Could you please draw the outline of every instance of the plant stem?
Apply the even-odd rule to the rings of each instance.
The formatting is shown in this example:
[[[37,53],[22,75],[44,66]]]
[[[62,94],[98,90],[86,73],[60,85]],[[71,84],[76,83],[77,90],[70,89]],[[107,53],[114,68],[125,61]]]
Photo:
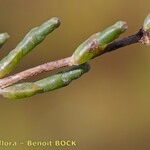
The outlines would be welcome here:
[[[132,44],[139,43],[145,33],[146,32],[142,29],[140,29],[138,33],[137,31],[137,33],[127,37],[120,39],[116,40],[111,43],[105,48],[104,53],[113,51],[122,47],[124,47]]]
[[[21,80],[27,79],[27,78],[35,76],[41,73],[50,71],[56,69],[64,67],[69,66],[71,57],[69,57],[55,61],[49,62],[29,69],[16,74],[2,79],[0,79],[0,88],[3,88],[13,84],[20,81]]]
[[[38,66],[24,71],[8,77],[1,79],[0,80],[0,88],[4,88],[20,81],[31,77],[35,76],[44,72],[47,72],[56,69],[68,66],[72,66],[72,57],[69,57],[55,61],[49,62]],[[145,42],[143,38],[146,33],[143,29],[141,29],[135,34],[130,36],[117,40],[114,41],[107,46],[102,54],[107,53],[105,52],[110,52],[125,46],[137,43]]]

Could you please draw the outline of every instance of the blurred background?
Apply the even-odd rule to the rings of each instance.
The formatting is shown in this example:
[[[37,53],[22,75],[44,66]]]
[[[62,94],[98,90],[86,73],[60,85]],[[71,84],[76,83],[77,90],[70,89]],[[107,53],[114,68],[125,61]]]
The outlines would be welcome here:
[[[24,141],[29,139],[38,140],[51,140],[68,139],[77,141],[77,147],[73,148],[67,148],[65,149],[96,150],[137,150],[150,149],[150,108],[150,48],[143,45],[137,44],[120,49],[111,53],[106,54],[91,61],[91,71],[72,83],[67,87],[51,92],[25,99],[22,101],[12,101],[0,97],[0,139],[9,140]],[[86,39],[92,34],[101,30],[119,20],[123,20],[128,21],[129,29],[123,36],[132,34],[139,30],[145,17],[150,11],[149,7],[150,3],[149,1],[138,0],[134,1],[128,0],[114,0],[110,1],[102,0],[49,0],[38,0],[34,1],[24,0],[0,0],[0,32],[8,32],[11,37],[5,46],[0,50],[1,58],[7,54],[24,36],[29,30],[35,26],[39,25],[44,21],[54,16],[58,16],[62,23],[59,29],[55,30],[51,35],[28,55],[24,58],[16,69],[12,74],[46,62],[62,58],[71,55],[78,45]],[[22,149],[31,149],[25,145],[21,145],[11,149],[17,150]],[[50,72],[37,77],[32,80],[40,79],[51,74]],[[47,147],[43,148],[38,147],[34,149],[42,150],[55,149]],[[64,148],[55,148],[59,150]],[[1,150],[6,148],[0,147]]]

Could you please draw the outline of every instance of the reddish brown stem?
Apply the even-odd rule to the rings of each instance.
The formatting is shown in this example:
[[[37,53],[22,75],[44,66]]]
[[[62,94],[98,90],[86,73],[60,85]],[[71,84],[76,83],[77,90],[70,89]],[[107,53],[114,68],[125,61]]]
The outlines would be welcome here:
[[[50,71],[56,69],[61,68],[67,66],[71,66],[71,57],[66,57],[68,58],[61,59],[59,60],[46,63],[33,68],[31,68],[22,72],[16,74],[2,79],[0,79],[0,88],[3,88],[13,84],[20,81],[21,80],[23,80],[33,76],[35,76],[41,73]]]

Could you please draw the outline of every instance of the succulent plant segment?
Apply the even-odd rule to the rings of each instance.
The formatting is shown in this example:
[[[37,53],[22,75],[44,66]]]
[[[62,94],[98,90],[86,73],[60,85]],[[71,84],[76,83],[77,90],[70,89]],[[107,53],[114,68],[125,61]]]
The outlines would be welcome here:
[[[10,87],[5,88],[0,91],[1,95],[7,98],[12,99],[18,99],[23,98],[30,97],[37,94],[46,92],[54,90],[66,86],[74,80],[80,77],[81,77],[81,75],[89,71],[90,68],[88,64],[84,64],[77,66],[63,72],[61,72],[57,74],[51,76],[35,82],[25,83],[18,84],[10,86]]]
[[[60,20],[56,17],[52,18],[41,25],[32,29],[16,47],[16,48],[12,50],[9,54],[0,61],[0,95],[6,98],[11,99],[21,99],[33,96],[34,95],[50,91],[67,86],[69,84],[74,80],[80,78],[84,74],[89,71],[90,67],[87,63],[92,59],[103,54],[117,49],[126,46],[137,43],[141,43],[149,45],[150,43],[150,13],[145,19],[144,23],[141,29],[136,33],[130,36],[120,39],[116,39],[127,30],[127,24],[123,21],[119,21],[107,28],[100,32],[96,33],[91,36],[76,49],[71,56],[55,61],[50,62],[34,67],[11,76],[5,77],[9,73],[16,68],[17,65],[25,55],[27,55],[30,51],[44,40],[47,36],[50,33],[57,28],[60,24]],[[66,69],[62,72],[57,73],[48,77],[35,82],[25,82],[17,84],[17,82],[21,81],[28,78],[35,76],[41,73],[50,71],[56,69],[62,68],[63,67],[69,67],[69,69]],[[0,47],[6,42],[9,37],[8,33],[0,33]]]
[[[144,33],[145,32],[142,38],[141,39],[141,43],[148,45],[150,45],[150,14],[145,18],[143,26]]]
[[[0,47],[6,43],[6,42],[9,38],[9,37],[8,33],[1,33],[0,36]]]
[[[49,33],[50,33],[60,25],[60,22],[58,18],[55,17],[45,22],[41,25],[32,29],[16,47],[16,48],[12,50],[9,54],[0,61],[0,78],[1,78],[10,73],[16,66],[24,56],[28,54],[31,50],[43,41]]]
[[[147,14],[149,15],[145,18],[143,28],[144,30],[150,32],[150,14]]]
[[[74,64],[78,65],[86,62],[98,56],[103,53],[103,51],[110,42],[111,42],[120,36],[120,34],[121,34],[126,31],[127,27],[127,26],[126,22],[122,21],[118,21],[118,22],[111,26],[107,28],[101,32],[94,34],[88,39],[84,42],[77,48],[73,54],[73,64]]]

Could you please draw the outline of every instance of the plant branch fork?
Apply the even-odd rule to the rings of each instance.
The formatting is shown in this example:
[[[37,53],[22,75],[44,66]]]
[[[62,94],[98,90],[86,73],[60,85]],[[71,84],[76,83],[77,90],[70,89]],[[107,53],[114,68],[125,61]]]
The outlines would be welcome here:
[[[64,58],[59,60],[53,61],[34,67],[13,75],[6,77],[5,76],[13,70],[23,57],[31,51],[35,47],[44,40],[49,33],[50,33],[60,25],[60,20],[55,17],[47,21],[41,25],[32,29],[16,47],[16,48],[12,50],[9,54],[0,61],[0,92],[4,97],[11,98],[15,98],[15,99],[28,97],[36,94],[45,92],[49,91],[66,86],[73,80],[79,78],[82,74],[87,72],[89,69],[88,65],[86,65],[87,62],[108,52],[111,52],[120,48],[134,44],[139,43],[147,45],[150,45],[150,14],[146,18],[142,27],[138,32],[130,36],[119,39],[118,38],[121,34],[125,32],[127,28],[126,22],[122,21],[117,22],[113,25],[107,28],[101,32],[96,33],[91,36],[76,49],[72,56]],[[37,82],[25,83],[13,85],[18,82],[38,75],[42,73],[47,72],[58,69],[64,67],[70,67],[72,66],[77,66],[70,70],[63,73],[59,73],[50,77]],[[4,39],[0,46],[4,44],[7,40],[9,36],[5,33],[6,37],[2,36]],[[52,85],[48,85],[48,81]],[[67,79],[66,77],[67,74]]]

